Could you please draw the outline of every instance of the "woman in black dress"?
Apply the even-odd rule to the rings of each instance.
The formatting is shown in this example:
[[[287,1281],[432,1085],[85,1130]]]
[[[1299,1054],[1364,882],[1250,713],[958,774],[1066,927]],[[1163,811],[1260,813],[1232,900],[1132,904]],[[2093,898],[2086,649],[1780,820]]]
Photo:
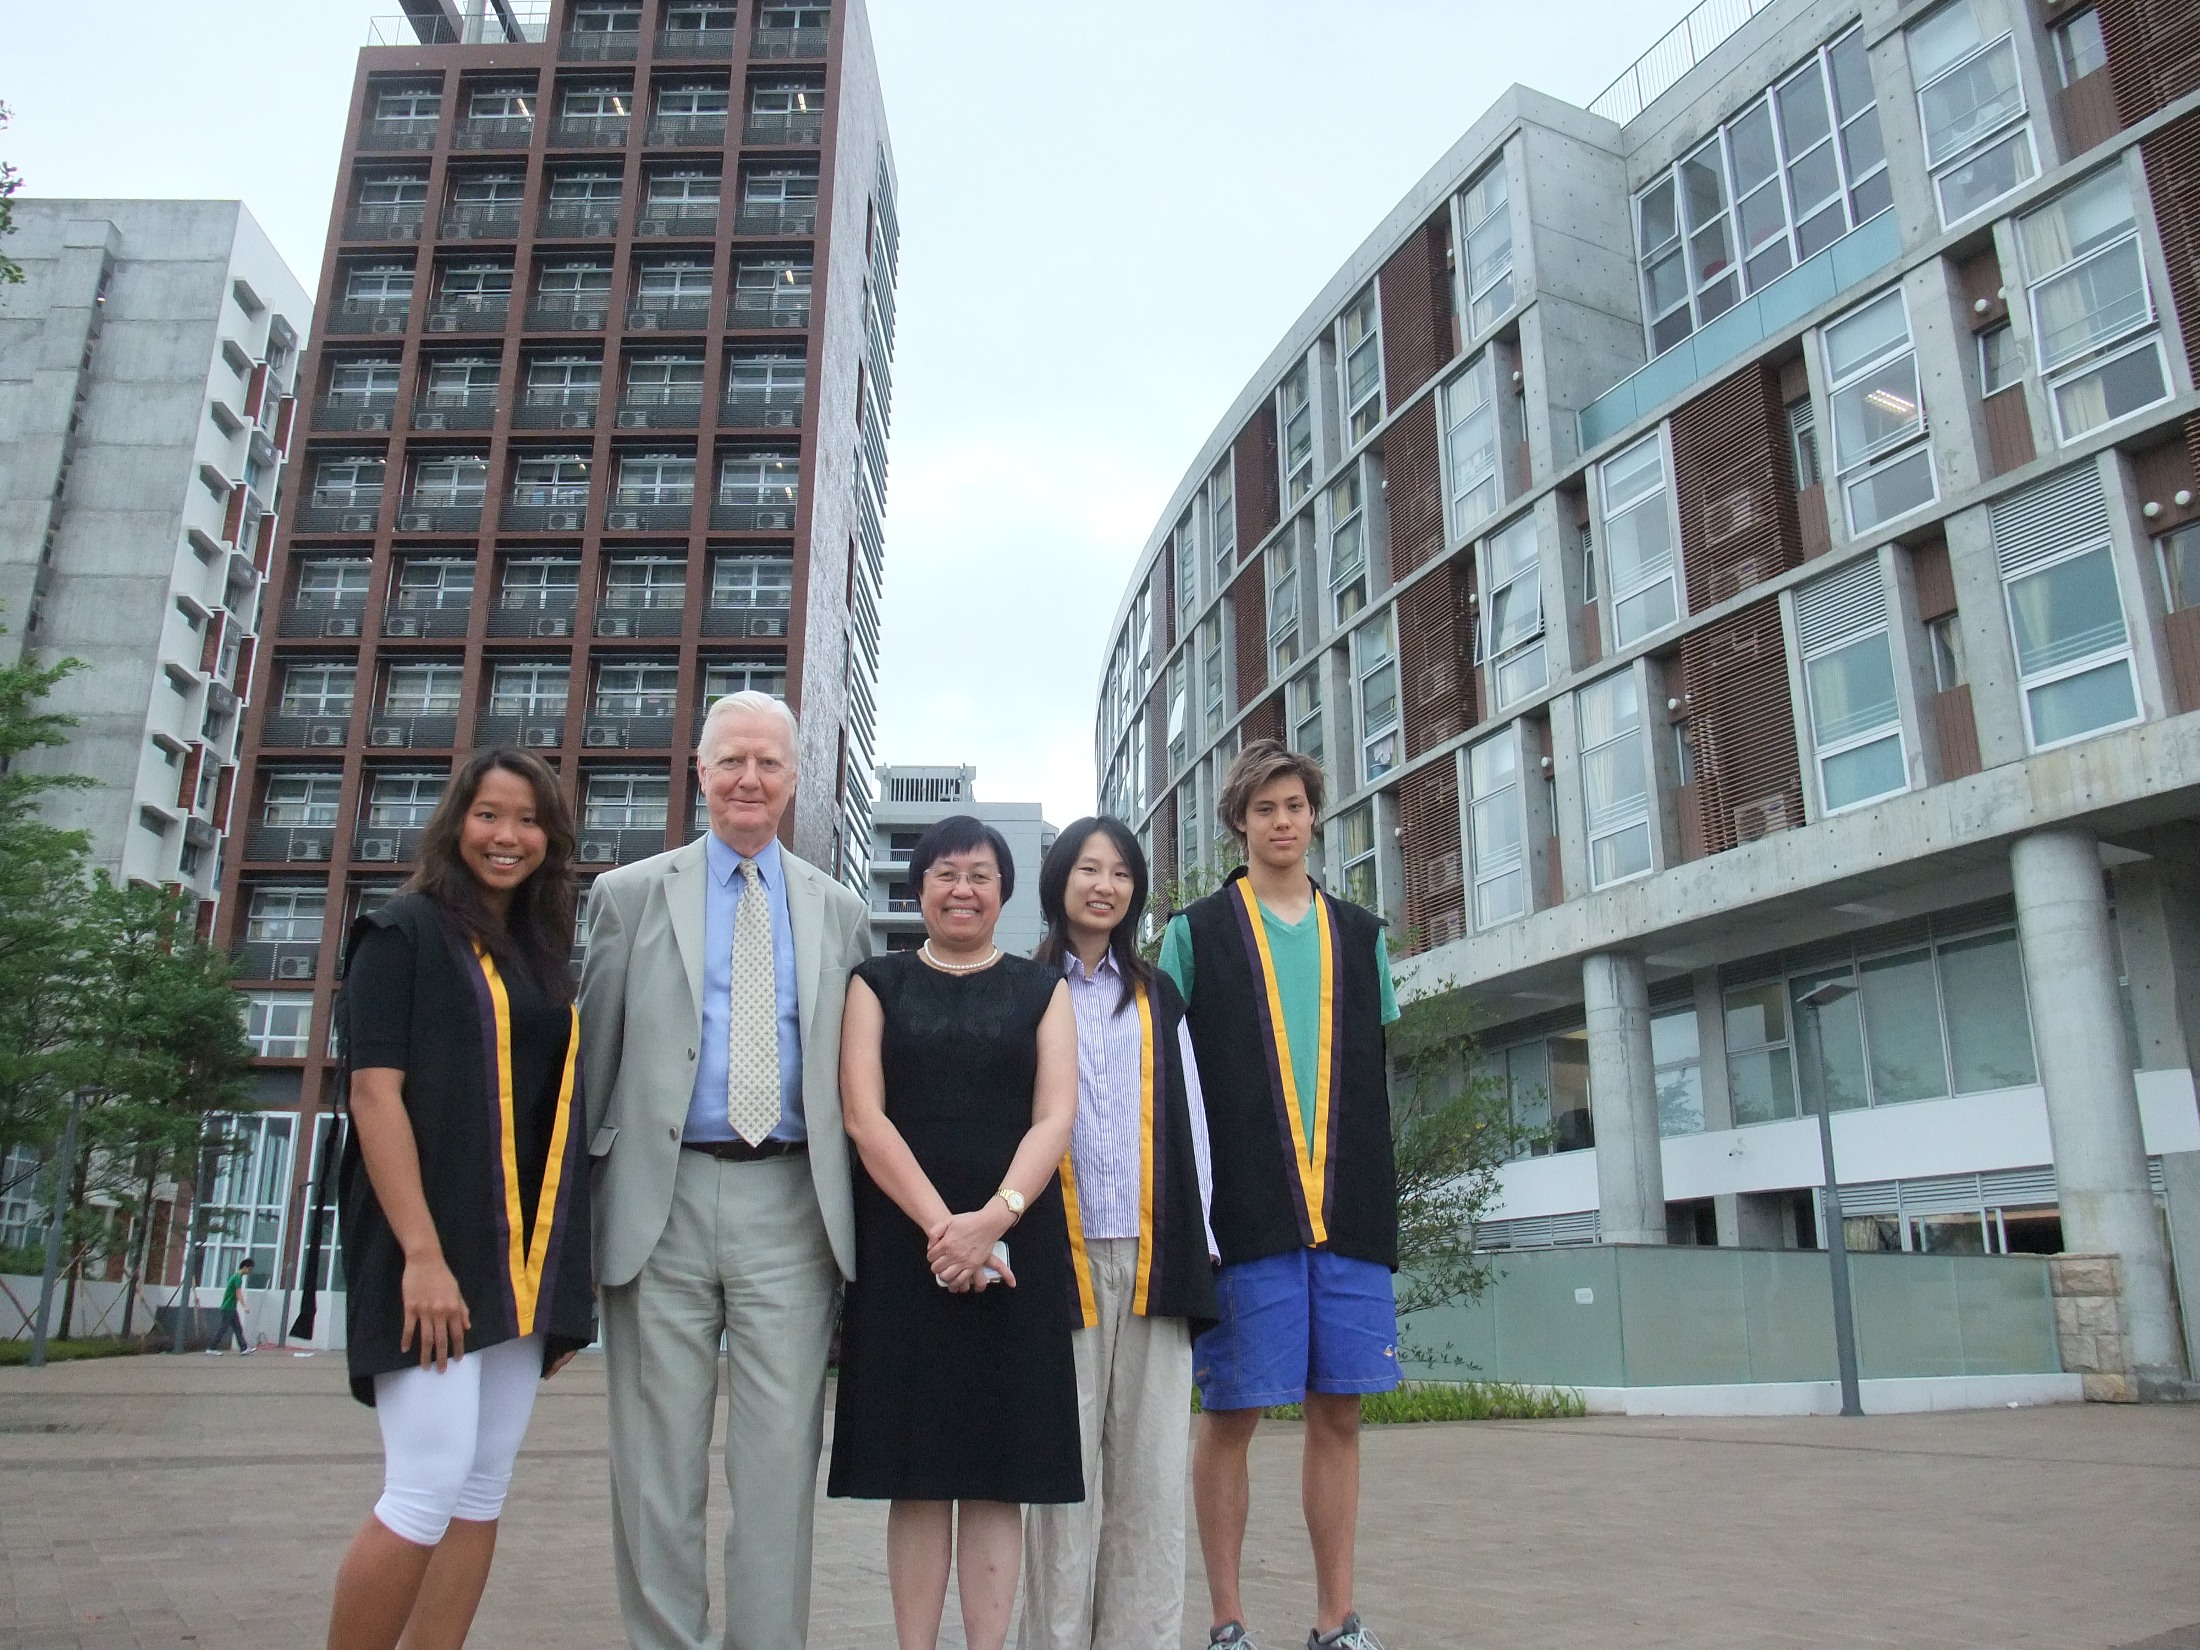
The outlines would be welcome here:
[[[341,1174],[349,1368],[354,1395],[375,1407],[387,1458],[383,1494],[352,1542],[338,1575],[327,1642],[331,1650],[454,1649],[464,1641],[487,1578],[507,1487],[539,1383],[593,1338],[588,1215],[569,952],[573,928],[572,825],[553,772],[535,755],[494,749],[471,756],[452,779],[421,837],[415,875],[396,899],[353,925],[339,1018],[350,1075],[351,1130]]]
[[[856,968],[844,1009],[841,1077],[845,1126],[855,1151],[856,1277],[846,1296],[829,1496],[889,1499],[888,1566],[900,1650],[934,1650],[953,1556],[969,1650],[999,1650],[1006,1640],[1020,1565],[1020,1505],[1083,1499],[1072,1333],[1081,1320],[1057,1171],[1069,1145],[1077,1090],[1075,1019],[1060,972],[1001,952],[991,938],[1015,871],[1001,835],[970,816],[952,816],[924,833],[910,859],[929,938],[920,950],[873,957]]]

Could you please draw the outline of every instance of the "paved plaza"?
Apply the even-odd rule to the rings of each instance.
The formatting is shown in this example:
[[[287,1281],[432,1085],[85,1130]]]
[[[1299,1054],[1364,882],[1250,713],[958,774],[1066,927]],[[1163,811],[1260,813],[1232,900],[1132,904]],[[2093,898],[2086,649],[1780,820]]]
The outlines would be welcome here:
[[[1367,1434],[1360,1599],[1394,1650],[1630,1650],[1634,1647],[1955,1646],[2200,1648],[2200,1408],[2085,1407],[1866,1419],[1585,1421],[1384,1427]],[[0,1372],[0,1644],[25,1650],[292,1650],[319,1645],[333,1564],[380,1483],[373,1416],[348,1400],[339,1359],[263,1353],[251,1359],[139,1358]],[[619,1650],[608,1550],[602,1365],[588,1357],[545,1389],[504,1522],[504,1543],[473,1640],[478,1650]],[[1296,1488],[1297,1428],[1270,1424],[1256,1443],[1248,1600],[1272,1650],[1296,1650],[1312,1612]],[[892,1650],[879,1506],[821,1501],[812,1645],[823,1650]],[[1204,1643],[1204,1594],[1195,1577],[1185,1645]]]

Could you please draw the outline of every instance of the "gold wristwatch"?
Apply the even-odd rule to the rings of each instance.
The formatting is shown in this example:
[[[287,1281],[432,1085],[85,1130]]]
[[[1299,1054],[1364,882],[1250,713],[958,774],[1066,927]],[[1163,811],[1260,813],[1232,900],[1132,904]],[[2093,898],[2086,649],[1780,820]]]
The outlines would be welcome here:
[[[1003,1185],[994,1195],[1006,1205],[1014,1221],[1019,1221],[1025,1211],[1027,1201],[1023,1194],[1012,1186]]]

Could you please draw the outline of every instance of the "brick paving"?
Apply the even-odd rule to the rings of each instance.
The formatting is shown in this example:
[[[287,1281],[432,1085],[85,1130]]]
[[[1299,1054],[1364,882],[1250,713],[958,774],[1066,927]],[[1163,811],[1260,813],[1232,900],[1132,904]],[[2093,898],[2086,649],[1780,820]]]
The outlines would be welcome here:
[[[1396,1427],[1369,1431],[1360,1548],[1360,1603],[1394,1650],[1697,1647],[2018,1646],[2200,1650],[2200,1407],[2086,1407],[1861,1420],[1618,1420]],[[333,1564],[379,1486],[379,1449],[371,1414],[348,1401],[339,1360],[264,1353],[252,1359],[142,1358],[0,1372],[0,1644],[25,1650],[291,1650],[319,1644]],[[478,1650],[618,1650],[609,1561],[601,1364],[587,1358],[545,1390],[504,1523],[504,1543],[471,1644]],[[1256,1444],[1247,1598],[1273,1650],[1301,1645],[1312,1602],[1297,1511],[1297,1429],[1270,1424]],[[819,1650],[891,1650],[881,1507],[821,1501],[812,1645]],[[1204,1593],[1195,1576],[1185,1646],[1204,1643]]]

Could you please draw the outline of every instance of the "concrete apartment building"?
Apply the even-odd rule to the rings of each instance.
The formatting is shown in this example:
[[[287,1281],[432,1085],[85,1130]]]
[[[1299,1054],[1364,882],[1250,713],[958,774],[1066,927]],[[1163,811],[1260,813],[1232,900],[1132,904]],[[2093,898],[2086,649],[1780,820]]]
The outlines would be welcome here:
[[[789,845],[861,891],[870,883],[873,736],[896,245],[892,160],[862,0],[578,0],[495,8],[421,0],[400,33],[360,52],[321,277],[322,332],[302,366],[292,499],[274,544],[268,612],[237,796],[244,841],[229,861],[224,938],[234,944],[260,1064],[266,1156],[248,1177],[261,1273],[291,1287],[316,1122],[328,1116],[329,1016],[349,922],[396,889],[455,760],[486,743],[539,751],[570,787],[581,877],[682,844],[707,827],[691,754],[709,700],[748,687],[784,696],[803,728]]]
[[[309,296],[240,202],[28,200],[14,202],[15,229],[4,250],[24,268],[24,283],[0,287],[0,626],[0,658],[79,659],[49,704],[79,721],[65,752],[32,753],[25,764],[90,776],[92,787],[55,793],[46,806],[55,823],[87,832],[94,864],[121,880],[180,885],[201,901],[202,930],[212,923],[237,768],[243,692],[252,670],[284,450],[292,431],[292,387],[311,312]]]
[[[1037,894],[1039,865],[1057,836],[1039,804],[986,802],[977,799],[974,767],[884,766],[878,768],[879,785],[868,890],[874,953],[916,948],[926,938],[916,888],[907,877],[911,853],[926,827],[955,814],[970,814],[999,830],[1008,844],[1018,878],[1014,894],[1004,907],[994,938],[1010,954],[1030,955],[1045,933]]]
[[[1521,1251],[1573,1244],[1813,1248],[1821,1242],[1816,1108],[1831,1107],[1849,1246],[1912,1255],[2113,1254],[2098,1348],[2104,1387],[2124,1394],[2189,1372],[2200,1327],[2200,832],[2200,15],[2181,0],[1773,0],[1698,11],[1587,110],[1513,87],[1391,212],[1276,346],[1189,468],[1127,588],[1098,696],[1096,755],[1104,805],[1141,824],[1161,876],[1218,867],[1217,783],[1243,741],[1275,735],[1322,757],[1334,782],[1322,839],[1327,884],[1386,915],[1408,996],[1463,988],[1484,1013],[1483,1064],[1537,1144],[1507,1169],[1482,1242]]]

